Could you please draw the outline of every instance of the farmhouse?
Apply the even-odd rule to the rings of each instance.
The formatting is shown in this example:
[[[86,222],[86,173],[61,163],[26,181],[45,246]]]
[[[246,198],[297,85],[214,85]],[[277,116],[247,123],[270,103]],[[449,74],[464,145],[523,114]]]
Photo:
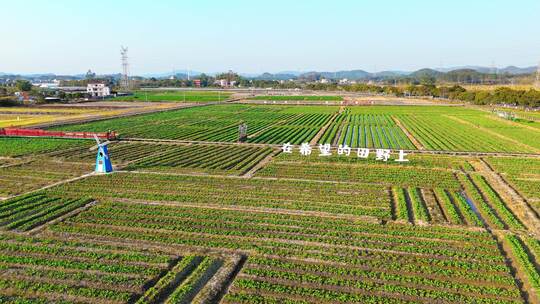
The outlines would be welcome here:
[[[110,95],[111,95],[110,90],[110,88],[103,83],[89,83],[87,86],[87,93],[92,97],[106,97]]]

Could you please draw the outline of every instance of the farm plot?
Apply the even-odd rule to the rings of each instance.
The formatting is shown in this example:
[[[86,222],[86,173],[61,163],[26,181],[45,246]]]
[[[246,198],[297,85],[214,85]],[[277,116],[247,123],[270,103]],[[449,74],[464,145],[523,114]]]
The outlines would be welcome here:
[[[458,190],[460,186],[454,175],[454,171],[440,166],[449,165],[449,163],[440,163],[439,168],[427,166],[408,164],[399,164],[394,162],[382,163],[373,159],[365,160],[352,156],[339,156],[321,157],[313,154],[308,157],[295,154],[282,153],[273,159],[271,163],[257,172],[256,176],[306,179],[360,183],[374,183],[387,186],[424,187],[442,188],[452,190]]]
[[[18,157],[22,156],[42,154],[72,147],[81,146],[90,147],[93,142],[86,140],[58,139],[34,138],[0,138],[0,157]]]
[[[65,199],[58,197],[51,197],[41,193],[32,193],[0,202],[0,229],[23,231],[28,231],[49,221],[55,219],[76,209],[85,206],[93,200],[89,198],[73,199]]]
[[[485,159],[495,170],[500,173],[504,180],[507,182],[516,190],[527,199],[528,203],[540,214],[540,159],[534,158],[489,157]]]
[[[241,174],[248,171],[264,158],[273,152],[272,148],[234,145],[225,146],[213,145],[186,145],[182,146],[167,146],[165,152],[159,153],[141,159],[130,164],[126,169],[131,170],[159,172],[182,173],[196,173],[200,172],[209,173],[217,173]]]
[[[413,149],[417,141],[421,147],[430,150],[467,151],[516,152],[534,152],[535,148],[526,144],[527,135],[533,131],[517,124],[509,125],[502,121],[489,120],[490,126],[481,129],[476,121],[488,120],[485,112],[463,107],[426,106],[371,106],[369,107],[350,107],[340,114],[321,139],[320,143],[345,144],[350,146],[398,148],[405,149]],[[410,134],[416,140],[414,145],[404,131]]]
[[[132,245],[113,245],[96,242],[76,240],[66,240],[26,237],[12,234],[0,233],[0,298],[0,302],[29,303],[62,302],[71,303],[156,303],[161,300],[167,303],[179,303],[188,302],[197,297],[203,300],[213,300],[215,293],[206,286],[209,280],[225,266],[231,258],[214,257],[193,254],[181,255],[167,251],[140,249]]]
[[[62,194],[77,197],[83,197],[89,195],[98,199],[130,199],[152,201],[162,201],[182,205],[206,205],[227,208],[269,208],[286,209],[325,214],[344,214],[382,218],[390,218],[390,194],[387,188],[375,185],[364,185],[358,184],[352,185],[302,181],[288,181],[261,179],[249,179],[193,176],[121,173],[111,175],[101,176],[94,176],[75,182],[59,186],[49,190],[54,195]],[[94,189],[110,189],[105,193],[95,193]]]
[[[298,114],[284,122],[278,126],[273,126],[248,139],[248,142],[258,143],[279,144],[287,143],[296,144],[300,144],[306,142],[310,142],[311,140],[328,121],[332,116],[328,114],[316,114]]]
[[[373,159],[359,159],[353,156],[339,156],[321,157],[314,155],[307,157],[296,154],[281,153],[266,166],[257,172],[255,176],[333,181],[341,182],[378,184],[390,188],[392,204],[392,219],[402,222],[408,222],[418,224],[442,224],[482,226],[482,221],[467,202],[468,191],[463,193],[463,187],[457,177],[473,170],[466,157],[453,158],[430,155],[412,155],[409,163],[396,164],[392,163],[382,163]],[[508,223],[513,223],[512,227],[516,229],[525,229],[508,209],[505,204],[486,182],[484,189],[493,201],[493,205],[505,215]],[[469,191],[477,190],[472,187]]]
[[[408,222],[421,225],[428,223],[437,224],[465,225],[478,227],[482,226],[481,220],[468,203],[462,192],[455,191],[451,191],[439,188],[434,189],[404,188],[396,188],[392,189],[395,208],[395,219],[399,222],[404,223]]]
[[[89,164],[79,163],[71,163],[46,159],[36,159],[30,161],[1,168],[0,173],[0,197],[14,195],[24,193],[33,190],[64,180],[80,176],[84,174],[92,172],[93,166]]]
[[[418,116],[409,115],[405,116],[397,116],[411,134],[412,133],[427,149],[436,150],[463,151],[522,152],[533,152],[531,149],[520,147],[510,140],[494,136],[480,130],[443,117]]]
[[[267,95],[263,96],[259,96],[249,97],[248,100],[257,100],[280,101],[342,101],[344,97],[338,96],[327,96],[305,95],[304,96],[298,95],[291,95],[287,96],[283,95]]]
[[[485,114],[481,115],[476,115],[472,116],[468,115],[463,115],[458,118],[474,125],[475,127],[495,133],[502,137],[507,138],[520,144],[534,149],[538,152],[540,151],[540,123],[532,122],[526,126],[522,124],[499,118],[491,114]]]
[[[249,141],[265,143],[272,142],[281,142],[285,140],[294,140],[298,141],[311,139],[330,116],[325,112],[317,113],[318,108],[307,109],[307,113],[289,111],[290,107],[273,106],[269,107],[241,105],[218,105],[186,109],[155,114],[142,115],[135,117],[123,118],[71,126],[61,127],[56,129],[68,129],[76,131],[91,131],[114,130],[120,133],[122,137],[133,138],[162,139],[169,139],[189,141],[234,142],[238,140],[238,126],[242,123],[247,123],[248,129]]]
[[[170,143],[163,144],[151,142],[117,142],[109,145],[109,152],[115,166],[127,170],[176,173],[208,173],[219,174],[223,173],[239,175],[248,171],[260,161],[273,152],[272,148],[266,147],[235,145],[174,144]],[[90,164],[94,162],[96,152],[85,148],[74,148],[48,154],[49,157],[76,162],[86,162]]]
[[[191,91],[137,91],[132,95],[115,97],[111,100],[124,101],[143,101],[158,102],[162,101],[185,102],[215,102],[224,101],[230,98],[231,93],[225,92],[192,91]]]
[[[521,274],[524,278],[525,284],[531,291],[529,295],[531,302],[540,301],[540,271],[538,267],[540,264],[540,241],[536,239],[529,237],[518,236],[507,232],[503,237],[504,239],[504,244],[509,248],[511,253],[516,261],[517,267]]]
[[[113,161],[114,165],[121,165],[146,157],[161,153],[174,149],[175,145],[150,143],[124,142],[115,142],[108,145],[108,149],[110,156]],[[47,154],[47,156],[56,159],[61,159],[74,162],[83,162],[94,163],[96,156],[96,151],[88,149],[87,147],[76,147],[78,148],[67,149]]]
[[[177,245],[239,251],[248,255],[247,261],[224,298],[225,303],[288,302],[322,303],[331,302],[378,302],[391,303],[414,302],[445,302],[522,303],[523,299],[496,243],[487,232],[435,226],[427,228],[395,224],[382,225],[343,218],[309,214],[236,208],[232,210],[211,208],[203,206],[158,205],[131,200],[102,203],[66,221],[49,227],[47,232],[53,236],[69,235],[80,238],[93,238],[113,241],[122,239],[148,244]]]
[[[3,107],[0,111],[0,128],[9,127],[23,127],[40,124],[61,123],[80,121],[92,118],[104,118],[119,115],[126,115],[158,110],[164,110],[179,107],[171,103],[166,104],[160,103],[139,103],[126,106],[115,106],[102,102],[90,102],[88,103],[81,103],[74,105],[57,104],[53,105],[24,107]]]
[[[422,145],[428,149],[435,150],[464,151],[509,152],[535,152],[532,148],[518,145],[511,139],[490,134],[481,129],[475,128],[459,121],[453,120],[444,116],[412,115],[400,115],[398,118],[409,132],[422,143]],[[475,119],[481,116],[474,116]]]
[[[353,148],[361,147],[370,148],[415,149],[415,146],[401,129],[392,119],[390,115],[382,114],[350,114],[350,109],[339,115],[321,138],[320,143],[336,145],[347,145]]]

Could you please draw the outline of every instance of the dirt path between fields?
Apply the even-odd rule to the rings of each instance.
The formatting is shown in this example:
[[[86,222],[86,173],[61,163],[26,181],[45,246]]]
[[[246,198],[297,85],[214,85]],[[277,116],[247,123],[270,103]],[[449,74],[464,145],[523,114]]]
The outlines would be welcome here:
[[[311,145],[315,145],[319,142],[320,138],[324,135],[330,125],[332,125],[332,124],[338,116],[343,111],[344,107],[340,107],[339,111],[333,114],[333,115],[330,119],[327,124],[324,125],[310,142]]]
[[[530,130],[535,132],[539,132],[540,130],[539,128],[535,128],[531,126],[524,124],[517,123],[510,120],[502,119],[499,118],[494,116],[486,116],[486,118],[497,122],[501,122],[506,124],[510,126],[517,127],[522,127]]]
[[[499,194],[505,203],[519,219],[522,222],[526,225],[529,230],[537,235],[537,237],[540,237],[540,220],[531,207],[513,188],[504,181],[500,175],[496,172],[482,159],[472,160],[470,162],[477,172],[481,173],[498,194]]]
[[[259,170],[265,166],[276,156],[282,151],[278,150],[275,150],[263,159],[260,161],[252,168],[244,174],[242,175],[241,176],[245,178],[250,178]]]
[[[396,124],[405,134],[417,149],[421,150],[425,150],[425,147],[409,132],[397,117],[393,116],[391,116],[394,121]]]
[[[526,303],[539,304],[540,302],[540,295],[535,294],[535,289],[531,286],[525,271],[522,266],[518,261],[519,260],[514,254],[512,249],[506,240],[505,236],[509,231],[495,231],[490,232],[499,244],[501,251],[507,260],[506,262],[511,270],[513,278],[514,277],[522,295]]]
[[[232,205],[228,206],[209,204],[202,204],[198,203],[196,204],[173,201],[153,201],[134,199],[117,198],[112,200],[114,201],[126,203],[134,203],[148,205],[154,205],[199,208],[213,209],[217,210],[232,211],[238,211],[260,213],[265,213],[289,215],[300,216],[315,216],[325,218],[335,219],[358,220],[375,223],[381,223],[377,218],[369,216],[362,216],[328,213],[320,211],[315,211],[297,210],[274,208],[259,207],[237,206]]]

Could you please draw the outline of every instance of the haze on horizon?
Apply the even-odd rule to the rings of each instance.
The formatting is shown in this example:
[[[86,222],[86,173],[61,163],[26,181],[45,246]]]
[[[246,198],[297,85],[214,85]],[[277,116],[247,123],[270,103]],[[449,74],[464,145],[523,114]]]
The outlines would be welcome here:
[[[387,70],[414,70],[426,67],[446,67],[472,65],[491,66],[535,66],[540,59],[540,39],[535,38],[540,28],[537,21],[540,4],[538,0],[478,0],[474,1],[458,0],[435,1],[425,0],[395,1],[387,0],[379,1],[341,0],[337,6],[336,1],[302,0],[249,1],[245,0],[217,1],[206,0],[192,1],[163,0],[159,1],[122,0],[68,1],[22,0],[2,2],[3,22],[0,32],[3,42],[0,48],[0,72],[78,74],[90,69],[100,74],[121,72],[119,46],[124,45],[129,47],[131,74],[138,75],[189,69],[202,72],[216,72],[232,70],[244,73],[317,70],[326,71],[361,69],[373,72]]]

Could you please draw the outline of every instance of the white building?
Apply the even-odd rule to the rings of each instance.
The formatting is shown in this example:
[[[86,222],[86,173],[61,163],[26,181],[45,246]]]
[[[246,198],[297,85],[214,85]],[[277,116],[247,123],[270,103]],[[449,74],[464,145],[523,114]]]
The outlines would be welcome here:
[[[55,79],[51,82],[49,82],[35,83],[35,84],[33,83],[34,86],[37,86],[44,89],[56,89],[59,87],[60,83],[60,81]]]
[[[89,83],[87,86],[87,93],[92,97],[106,97],[111,95],[110,90],[110,88],[103,83]]]

